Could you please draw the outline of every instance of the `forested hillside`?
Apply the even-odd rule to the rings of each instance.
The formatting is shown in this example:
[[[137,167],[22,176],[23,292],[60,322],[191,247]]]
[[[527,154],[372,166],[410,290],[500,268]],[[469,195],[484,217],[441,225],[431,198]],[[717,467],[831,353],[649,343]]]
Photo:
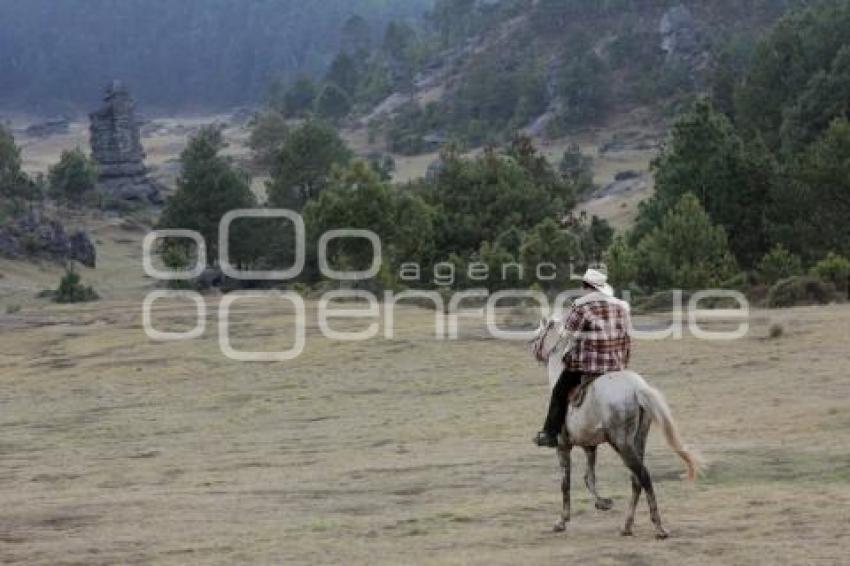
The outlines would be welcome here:
[[[562,0],[439,0],[418,20],[391,17],[380,25],[341,9],[329,64],[315,75],[258,83],[238,96],[229,77],[192,100],[206,102],[255,97],[264,101],[250,121],[237,126],[250,152],[235,162],[220,124],[195,130],[180,157],[176,184],[157,220],[160,227],[194,229],[213,243],[221,216],[231,209],[266,206],[298,210],[307,222],[308,249],[314,250],[323,231],[346,227],[371,229],[384,241],[385,269],[365,285],[377,289],[436,284],[427,274],[450,265],[458,274],[455,287],[533,286],[552,291],[570,285],[570,265],[604,262],[615,285],[647,297],[667,289],[736,288],[772,305],[828,301],[847,295],[850,276],[850,233],[847,229],[850,159],[850,4],[846,0],[673,2]],[[639,150],[655,157],[650,169],[654,190],[636,190],[636,221],[617,225],[579,208],[595,194],[593,167],[606,151],[589,154],[574,140],[593,129],[617,133],[611,121],[640,112],[643,126],[661,132]],[[14,131],[0,127],[0,212],[15,219],[45,200],[110,207],[94,182],[84,153],[66,151],[46,178],[24,173]],[[229,251],[236,264],[263,267],[291,264],[294,243],[271,236],[282,231],[268,225],[240,235]],[[417,175],[394,180],[395,162],[421,152],[430,164]],[[336,265],[358,266],[368,259],[362,247],[341,245],[330,253]],[[321,288],[324,282],[314,255],[309,255],[298,285]],[[211,63],[185,79],[198,90],[220,70]],[[189,249],[166,246],[169,265],[184,266],[192,257]],[[614,179],[651,176],[622,168]],[[236,67],[237,50],[215,51]],[[422,269],[410,279],[401,270],[413,262]],[[158,97],[183,91],[164,82]],[[254,184],[244,166],[265,178]],[[541,264],[558,272],[541,278]],[[210,264],[216,261],[216,248],[209,244]]]
[[[13,107],[44,113],[88,111],[106,82],[117,78],[125,81],[145,107],[174,111],[188,111],[230,107],[257,102],[272,77],[295,78],[299,73],[321,73],[339,48],[342,23],[353,14],[360,14],[377,35],[390,18],[416,18],[431,5],[431,0],[332,0],[310,1],[288,0],[25,0],[0,0],[0,109]]]
[[[383,134],[393,152],[415,154],[448,139],[467,144],[505,143],[520,128],[535,136],[561,137],[582,127],[602,125],[606,120],[638,108],[649,108],[660,118],[672,116],[708,88],[721,61],[741,66],[762,32],[767,29],[794,3],[788,0],[702,1],[582,0],[502,0],[491,3],[473,0],[438,0],[417,27],[393,22],[372,50],[340,51],[319,84],[312,86],[302,83],[292,86],[290,97],[276,107],[292,115],[308,107],[336,120],[352,114],[370,125],[374,134]],[[291,104],[312,94],[315,105]]]

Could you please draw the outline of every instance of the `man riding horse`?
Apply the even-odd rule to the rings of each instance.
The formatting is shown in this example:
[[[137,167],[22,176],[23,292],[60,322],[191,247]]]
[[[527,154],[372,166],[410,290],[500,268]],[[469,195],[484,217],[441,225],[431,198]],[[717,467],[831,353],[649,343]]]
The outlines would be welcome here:
[[[583,278],[583,288],[588,292],[575,301],[564,323],[564,330],[573,338],[573,346],[564,357],[564,369],[552,391],[548,412],[543,429],[536,435],[535,444],[544,447],[557,447],[559,434],[564,426],[568,410],[570,392],[582,383],[607,373],[625,370],[628,365],[631,347],[629,309],[628,303],[615,298],[612,287],[607,283],[607,276],[596,269],[588,269]]]

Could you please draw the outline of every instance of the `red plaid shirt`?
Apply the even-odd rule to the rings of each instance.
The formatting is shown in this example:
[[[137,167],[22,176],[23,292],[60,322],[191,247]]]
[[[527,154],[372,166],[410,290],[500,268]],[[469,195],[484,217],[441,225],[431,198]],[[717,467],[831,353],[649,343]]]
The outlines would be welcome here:
[[[567,369],[590,374],[602,374],[626,369],[629,362],[631,345],[629,308],[627,303],[598,292],[593,292],[580,298],[575,302],[564,323],[566,331],[573,334],[574,344],[564,358]]]

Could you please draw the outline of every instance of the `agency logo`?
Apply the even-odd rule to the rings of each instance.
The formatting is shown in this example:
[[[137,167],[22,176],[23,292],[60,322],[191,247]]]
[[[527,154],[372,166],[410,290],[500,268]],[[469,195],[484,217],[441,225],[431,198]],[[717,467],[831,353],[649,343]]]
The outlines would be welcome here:
[[[580,289],[568,289],[552,298],[544,292],[530,289],[513,289],[491,292],[485,288],[446,292],[456,281],[455,265],[445,262],[434,265],[433,286],[442,289],[411,289],[399,292],[385,290],[380,298],[374,293],[360,289],[338,289],[325,292],[315,301],[316,325],[324,338],[340,341],[360,341],[373,339],[382,334],[384,339],[391,340],[395,337],[396,308],[400,303],[427,302],[434,308],[434,338],[442,340],[459,339],[459,314],[482,317],[489,336],[501,340],[531,340],[537,331],[501,328],[499,310],[509,305],[535,305],[542,318],[566,312],[573,301],[586,292]],[[294,291],[270,290],[243,290],[224,294],[218,305],[218,344],[223,355],[232,360],[250,362],[282,362],[296,359],[305,348],[308,310],[303,297]],[[218,238],[218,265],[224,275],[235,280],[289,282],[303,274],[306,256],[306,231],[303,217],[290,209],[234,209],[220,220]],[[737,291],[713,289],[696,292],[685,302],[683,291],[673,291],[669,326],[648,329],[631,326],[631,336],[638,340],[682,339],[685,326],[694,337],[706,340],[732,340],[745,336],[749,329],[749,305],[744,295]],[[242,218],[253,219],[287,219],[292,226],[295,234],[293,264],[285,269],[267,270],[242,270],[230,263],[230,225]],[[350,283],[372,279],[380,273],[383,259],[381,238],[372,231],[360,229],[339,229],[326,232],[318,238],[316,254],[319,271],[326,280]],[[198,291],[158,289],[150,292],[142,303],[142,322],[147,338],[156,341],[185,341],[200,338],[207,332],[208,307],[205,299]],[[159,281],[188,281],[200,277],[207,268],[207,247],[203,237],[195,230],[152,230],[143,240],[143,269],[148,276]],[[270,300],[286,308],[293,318],[293,343],[289,349],[277,351],[246,351],[236,349],[230,337],[235,304],[258,299]],[[188,301],[195,305],[195,326],[179,333],[157,330],[153,322],[153,305],[166,298]],[[366,240],[371,248],[371,260],[365,270],[338,270],[331,266],[328,250],[330,242],[342,239]],[[195,265],[179,271],[158,268],[155,261],[157,242],[166,239],[187,239],[195,245]],[[468,281],[487,281],[493,266],[471,261],[465,274]],[[399,265],[400,281],[419,281],[423,271],[420,265],[410,262]],[[534,269],[538,281],[550,281],[556,278],[556,265],[543,262]],[[499,267],[504,281],[511,275],[523,278],[525,267],[514,262]],[[738,322],[734,329],[711,330],[701,326],[708,319]],[[332,322],[339,319],[358,320],[365,326],[355,331],[335,329]],[[735,308],[711,309],[700,307],[720,300]],[[579,281],[583,278],[570,267],[569,279]],[[623,299],[628,302],[631,298],[629,291],[622,291]]]

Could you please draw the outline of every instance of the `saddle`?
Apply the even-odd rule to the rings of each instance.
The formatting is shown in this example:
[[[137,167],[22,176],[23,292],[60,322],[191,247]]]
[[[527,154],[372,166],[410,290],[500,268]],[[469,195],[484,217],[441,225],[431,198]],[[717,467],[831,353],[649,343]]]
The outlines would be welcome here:
[[[584,401],[589,386],[598,378],[602,375],[584,374],[581,379],[581,383],[572,389],[570,391],[568,395],[569,401],[569,405],[574,408],[580,407]]]

